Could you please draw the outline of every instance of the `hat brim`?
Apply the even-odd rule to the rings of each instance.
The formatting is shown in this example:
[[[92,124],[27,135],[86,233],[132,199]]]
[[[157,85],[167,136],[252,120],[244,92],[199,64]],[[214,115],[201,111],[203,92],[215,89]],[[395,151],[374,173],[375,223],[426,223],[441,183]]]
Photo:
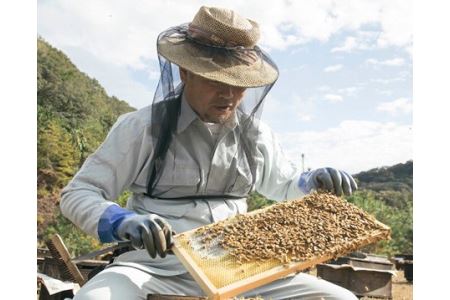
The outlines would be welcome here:
[[[172,39],[162,38],[157,44],[158,53],[171,62],[195,74],[208,79],[221,82],[229,85],[249,88],[254,87],[258,87],[271,84],[278,78],[278,70],[260,56],[256,61],[250,64],[242,63],[238,64],[234,62],[230,63],[231,60],[221,59],[220,61],[209,58],[199,51],[199,47],[194,42],[188,41],[177,42]]]

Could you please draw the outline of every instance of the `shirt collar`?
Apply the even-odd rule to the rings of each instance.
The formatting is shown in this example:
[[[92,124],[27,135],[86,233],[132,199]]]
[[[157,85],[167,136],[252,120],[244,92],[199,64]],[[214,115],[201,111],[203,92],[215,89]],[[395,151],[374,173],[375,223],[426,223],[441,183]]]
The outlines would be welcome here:
[[[198,118],[197,114],[195,113],[187,102],[184,93],[183,93],[181,98],[181,102],[180,115],[177,126],[177,132],[178,134],[185,130],[194,120]]]
[[[184,131],[191,123],[197,119],[201,121],[198,116],[195,112],[191,107],[185,98],[184,92],[181,98],[181,102],[180,115],[177,126],[177,134],[178,134]],[[225,123],[224,126],[230,129],[234,129],[239,123],[236,112],[235,113],[232,118]]]

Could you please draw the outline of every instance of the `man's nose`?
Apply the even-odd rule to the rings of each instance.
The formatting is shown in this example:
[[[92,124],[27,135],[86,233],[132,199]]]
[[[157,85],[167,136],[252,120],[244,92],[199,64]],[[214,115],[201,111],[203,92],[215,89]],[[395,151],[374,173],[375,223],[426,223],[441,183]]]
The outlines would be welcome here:
[[[226,99],[230,99],[233,98],[233,87],[229,86],[222,86],[220,90],[220,96]]]

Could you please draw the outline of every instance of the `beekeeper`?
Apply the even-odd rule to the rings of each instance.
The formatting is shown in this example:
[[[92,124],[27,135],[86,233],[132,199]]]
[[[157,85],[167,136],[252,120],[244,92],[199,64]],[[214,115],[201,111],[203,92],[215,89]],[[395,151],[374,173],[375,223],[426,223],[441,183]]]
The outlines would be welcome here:
[[[264,99],[278,77],[278,70],[274,62],[256,44],[260,36],[258,24],[227,9],[208,7],[201,7],[191,22],[167,29],[158,36],[157,45],[161,75],[152,105],[121,116],[111,129],[104,142],[87,160],[63,191],[60,207],[63,214],[84,231],[105,243],[130,240],[135,249],[118,256],[113,263],[86,283],[76,295],[74,299],[146,299],[147,293],[204,296],[201,289],[175,256],[167,253],[172,243],[172,235],[227,218],[247,211],[246,199],[250,192],[256,191],[270,199],[280,200],[300,198],[312,190],[322,188],[339,195],[351,193],[357,188],[353,178],[345,172],[330,168],[323,168],[304,173],[299,172],[284,156],[273,133],[260,119]],[[258,295],[266,299],[357,299],[351,292],[308,274],[300,273],[274,282],[241,295],[247,297]],[[132,192],[124,209],[114,202],[126,190]]]

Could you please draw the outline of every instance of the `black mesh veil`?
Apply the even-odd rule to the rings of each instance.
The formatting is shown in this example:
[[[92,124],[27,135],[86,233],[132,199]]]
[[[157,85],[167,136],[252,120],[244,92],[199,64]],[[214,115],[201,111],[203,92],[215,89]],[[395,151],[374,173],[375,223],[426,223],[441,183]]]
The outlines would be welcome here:
[[[169,199],[178,197],[167,197],[165,191],[160,189],[158,184],[166,162],[166,155],[172,143],[177,137],[177,126],[181,111],[181,104],[184,85],[180,78],[179,71],[179,66],[191,72],[208,80],[228,85],[246,87],[243,97],[233,116],[238,122],[232,133],[235,138],[236,145],[230,148],[230,161],[225,165],[223,187],[219,190],[215,189],[203,191],[200,197],[195,191],[190,195],[183,195],[183,199],[194,198],[211,199],[244,198],[254,189],[256,174],[257,143],[260,131],[258,127],[263,108],[263,100],[272,87],[278,75],[278,70],[275,64],[266,53],[256,46],[250,48],[211,45],[198,39],[193,39],[190,34],[188,23],[169,29],[161,33],[158,38],[158,54],[160,70],[160,79],[154,97],[152,107],[152,135],[154,151],[150,166],[147,195],[154,198]],[[240,177],[243,169],[247,169],[248,173],[243,183]],[[185,55],[176,55],[181,48]],[[267,76],[272,76],[274,80],[267,80]],[[242,188],[235,188],[238,184]]]

